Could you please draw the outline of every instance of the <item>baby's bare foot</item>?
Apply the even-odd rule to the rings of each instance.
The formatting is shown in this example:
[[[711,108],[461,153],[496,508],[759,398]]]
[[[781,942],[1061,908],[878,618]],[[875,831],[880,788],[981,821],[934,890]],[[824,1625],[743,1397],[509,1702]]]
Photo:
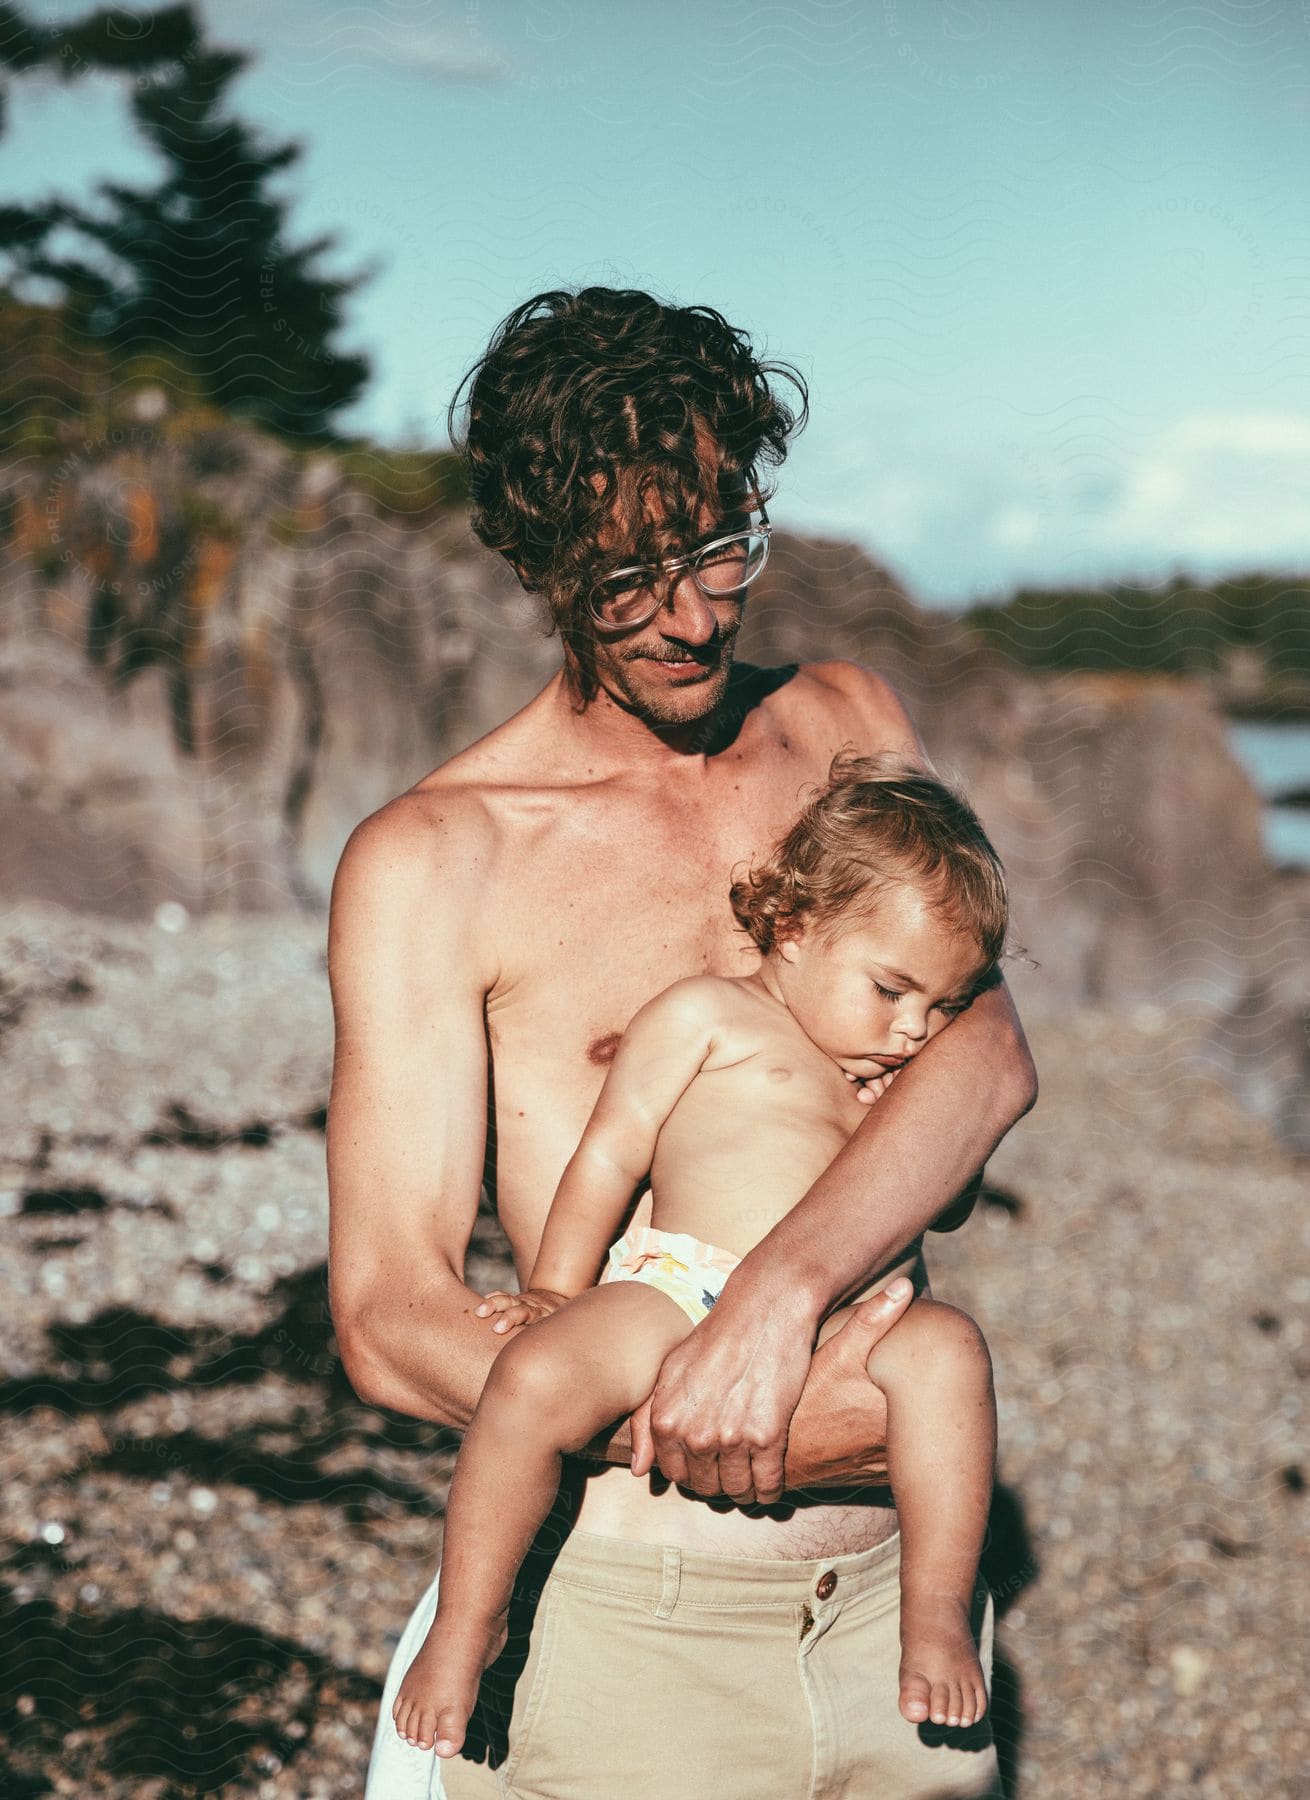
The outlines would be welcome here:
[[[410,1745],[447,1757],[455,1756],[463,1745],[468,1720],[476,1701],[481,1674],[504,1650],[507,1634],[503,1618],[492,1623],[458,1631],[436,1620],[405,1676],[391,1713],[399,1736]]]
[[[901,1604],[900,1712],[910,1723],[930,1723],[952,1727],[970,1727],[983,1717],[987,1708],[987,1693],[965,1606],[948,1597],[914,1597],[903,1593]]]

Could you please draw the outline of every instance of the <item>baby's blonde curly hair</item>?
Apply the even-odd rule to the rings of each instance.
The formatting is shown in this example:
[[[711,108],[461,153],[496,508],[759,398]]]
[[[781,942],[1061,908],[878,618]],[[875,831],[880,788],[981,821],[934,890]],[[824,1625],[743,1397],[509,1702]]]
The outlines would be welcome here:
[[[970,804],[947,784],[895,755],[858,756],[844,750],[831,763],[827,786],[818,792],[771,854],[730,887],[730,902],[738,922],[765,955],[804,929],[832,938],[853,914],[864,918],[876,911],[879,896],[892,884],[910,884],[923,891],[952,928],[976,939],[982,963],[989,972],[1003,953],[1008,922],[1008,895],[1003,867]]]

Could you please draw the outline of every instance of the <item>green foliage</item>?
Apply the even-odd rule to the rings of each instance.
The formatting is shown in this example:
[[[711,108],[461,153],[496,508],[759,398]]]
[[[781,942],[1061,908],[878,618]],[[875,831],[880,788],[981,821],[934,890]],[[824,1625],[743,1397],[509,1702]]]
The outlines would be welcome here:
[[[110,357],[81,332],[65,310],[28,305],[0,291],[0,364],[3,368],[3,401],[0,405],[0,444],[21,454],[39,454],[57,449],[62,428],[93,415],[110,383]]]
[[[332,341],[343,325],[345,300],[373,271],[330,278],[317,265],[337,240],[330,234],[296,244],[286,234],[287,205],[269,186],[301,156],[297,143],[263,143],[225,109],[226,90],[250,60],[245,54],[207,46],[192,6],[180,5],[145,14],[111,8],[69,25],[36,26],[11,6],[0,6],[0,61],[16,72],[45,67],[69,81],[94,68],[134,75],[131,106],[139,129],[164,160],[165,178],[154,189],[99,182],[97,211],[54,197],[34,206],[0,206],[0,252],[8,257],[10,283],[28,275],[54,281],[64,297],[64,312],[86,339],[120,360],[145,354],[176,362],[183,390],[194,380],[221,409],[303,442],[335,443],[332,419],[357,398],[371,373],[366,359],[338,351]],[[56,232],[82,237],[92,258],[54,254],[50,240]]]
[[[452,450],[390,449],[358,444],[337,454],[342,469],[353,484],[387,510],[413,523],[426,523],[432,513],[465,504],[468,498],[467,470],[462,458]]]
[[[0,289],[0,450],[22,456],[47,455],[105,438],[115,425],[135,419],[134,405],[143,388],[165,391],[174,419],[207,415],[208,395],[201,374],[176,351],[148,351],[123,355],[89,334],[71,302],[50,306],[30,304]]]
[[[192,491],[181,496],[180,511],[186,525],[188,541],[192,542],[201,537],[239,544],[246,530],[246,521],[233,517],[216,503]]]
[[[146,415],[158,439],[178,442],[222,429],[232,417],[211,401],[200,373],[175,351],[146,351],[118,357],[92,339],[71,319],[69,307],[42,307],[19,301],[0,290],[0,367],[5,371],[0,409],[0,453],[19,458],[47,459],[54,467],[67,452],[112,448],[116,426],[140,429],[143,417],[136,405],[145,393],[163,391],[168,397],[168,413],[158,420]],[[462,458],[450,449],[388,448],[355,439],[330,452],[350,483],[393,517],[418,527],[431,523],[436,514],[463,507],[468,501],[467,472]],[[211,511],[203,514],[199,500],[185,500],[189,526],[212,537],[231,537],[237,525]],[[290,515],[274,523],[274,536],[292,543],[312,528]]]
[[[1219,670],[1230,647],[1243,645],[1259,652],[1271,676],[1310,678],[1310,581],[1295,577],[1250,572],[1205,587],[1182,575],[1159,587],[1119,583],[1100,589],[1020,589],[1006,604],[978,606],[964,615],[966,622],[995,649],[1024,666],[1057,670],[1079,669],[1206,673]]]

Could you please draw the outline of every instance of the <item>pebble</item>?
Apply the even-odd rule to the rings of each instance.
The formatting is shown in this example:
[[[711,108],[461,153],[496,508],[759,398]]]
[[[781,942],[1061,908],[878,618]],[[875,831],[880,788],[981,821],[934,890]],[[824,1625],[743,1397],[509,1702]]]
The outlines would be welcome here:
[[[294,1657],[251,1690],[248,1715],[266,1735],[229,1792],[289,1800],[360,1792],[375,1703],[331,1686],[307,1716],[314,1682],[380,1681],[401,1624],[440,1555],[440,1517],[454,1456],[441,1434],[405,1433],[292,1361],[243,1368],[239,1381],[192,1382],[205,1347],[266,1332],[287,1302],[279,1283],[318,1269],[326,1253],[323,1134],[304,1123],[327,1096],[332,1044],[321,921],[187,916],[135,927],[21,903],[0,921],[0,975],[25,1003],[4,1034],[0,1113],[0,1343],[9,1375],[71,1376],[70,1351],[52,1352],[51,1329],[84,1330],[112,1307],[196,1339],[162,1344],[179,1385],[88,1411],[43,1406],[7,1418],[1,1557],[21,1558],[13,1598],[105,1620],[140,1609],[181,1622],[231,1618]],[[993,1352],[1000,1417],[1001,1528],[993,1534],[999,1645],[1019,1680],[1016,1763],[1025,1796],[1085,1800],[1170,1794],[1292,1796],[1310,1759],[1305,1638],[1310,1461],[1304,1447],[1305,1169],[1187,1060],[1203,1015],[1089,1008],[1064,1019],[1025,1019],[1042,1081],[1041,1099],[990,1159],[987,1181],[1022,1201],[1018,1215],[984,1206],[961,1232],[926,1239],[934,1292],[977,1317]],[[28,1786],[91,1800],[164,1800],[169,1780],[114,1770],[95,1708],[59,1751],[14,1734],[0,1753]],[[261,1122],[270,1141],[209,1149],[146,1141],[183,1106],[198,1125],[236,1132]],[[21,1216],[22,1195],[36,1186],[101,1191],[105,1208],[57,1218]],[[481,1226],[470,1277],[491,1286],[510,1274],[494,1230]],[[80,970],[92,993],[63,999],[58,988]],[[14,1702],[21,1720],[38,1710],[31,1691]]]
[[[1192,1698],[1201,1690],[1209,1670],[1208,1658],[1189,1645],[1180,1645],[1172,1649],[1168,1658],[1174,1691],[1181,1698]]]

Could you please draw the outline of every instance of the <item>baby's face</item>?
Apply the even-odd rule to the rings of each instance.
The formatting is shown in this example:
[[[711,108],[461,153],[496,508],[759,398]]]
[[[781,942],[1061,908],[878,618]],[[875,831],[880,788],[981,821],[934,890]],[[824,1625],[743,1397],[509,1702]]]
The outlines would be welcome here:
[[[780,946],[776,979],[787,1007],[812,1041],[850,1074],[872,1079],[912,1057],[968,1003],[972,987],[985,970],[978,944],[971,937],[955,934],[913,887],[895,886],[884,896],[874,917],[859,920],[828,941],[810,932]]]

